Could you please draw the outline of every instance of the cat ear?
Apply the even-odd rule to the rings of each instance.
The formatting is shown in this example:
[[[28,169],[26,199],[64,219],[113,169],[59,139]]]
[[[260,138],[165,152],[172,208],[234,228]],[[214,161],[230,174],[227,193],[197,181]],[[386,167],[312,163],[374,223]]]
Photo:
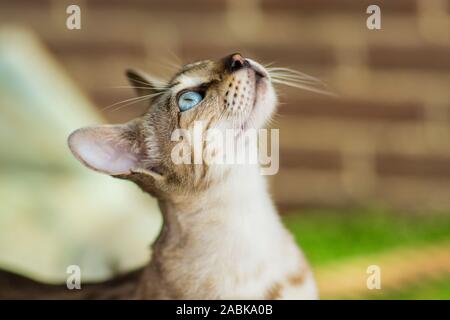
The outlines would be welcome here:
[[[121,125],[105,125],[81,128],[75,131],[69,136],[68,141],[69,146],[75,157],[88,167],[94,170],[111,175],[124,175],[132,173],[134,169],[139,169],[143,155],[134,131],[133,126],[126,124]]]
[[[134,88],[138,96],[142,96],[147,95],[156,94],[160,92],[164,89],[166,85],[163,81],[159,79],[149,75],[142,71],[131,69],[126,70],[126,75],[130,83]]]

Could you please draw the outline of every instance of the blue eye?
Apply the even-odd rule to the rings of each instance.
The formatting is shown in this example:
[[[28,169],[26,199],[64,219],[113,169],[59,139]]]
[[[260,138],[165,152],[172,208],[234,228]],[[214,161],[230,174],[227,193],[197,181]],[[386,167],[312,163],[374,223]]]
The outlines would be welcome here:
[[[193,91],[188,91],[180,95],[178,102],[179,108],[181,112],[188,110],[196,106],[203,98],[203,97],[200,93]]]

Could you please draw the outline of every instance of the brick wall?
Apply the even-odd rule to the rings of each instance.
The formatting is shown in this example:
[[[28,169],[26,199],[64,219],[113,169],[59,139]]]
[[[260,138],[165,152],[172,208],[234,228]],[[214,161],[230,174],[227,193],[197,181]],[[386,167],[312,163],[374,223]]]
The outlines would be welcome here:
[[[146,1],[142,0],[44,1],[18,0],[13,2],[2,0],[0,4],[0,20],[2,24],[12,22],[30,26],[39,34],[62,65],[99,108],[133,96],[131,91],[111,87],[125,85],[123,70],[128,67],[140,67],[161,75],[170,73],[170,65],[180,58],[184,63],[197,59],[219,57],[231,52],[240,51],[266,63],[276,61],[276,65],[292,67],[321,78],[338,94],[339,98],[329,98],[297,90],[280,88],[282,105],[274,126],[280,128],[281,152],[281,170],[272,180],[275,198],[280,205],[288,207],[311,206],[344,206],[373,204],[415,209],[421,208],[450,209],[450,0],[391,0],[387,1],[345,0],[275,0],[221,1],[199,0]],[[73,3],[80,4],[82,12],[82,31],[68,31],[65,27],[65,7]],[[366,28],[366,9],[369,4],[379,4],[382,14],[382,30],[372,31]],[[112,122],[122,121],[141,113],[144,107],[134,105],[121,110],[105,112],[105,116]]]

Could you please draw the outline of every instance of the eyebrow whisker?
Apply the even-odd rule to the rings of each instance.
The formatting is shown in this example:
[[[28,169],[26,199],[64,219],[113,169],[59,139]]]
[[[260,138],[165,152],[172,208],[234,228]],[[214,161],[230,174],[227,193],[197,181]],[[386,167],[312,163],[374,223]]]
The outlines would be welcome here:
[[[120,101],[113,104],[107,106],[101,109],[102,111],[107,110],[117,105],[121,105],[121,104],[129,102],[142,101],[153,98],[154,97],[162,94],[165,92],[159,92],[157,93],[135,97]]]
[[[151,84],[147,82],[132,78],[128,77],[131,81],[136,82],[142,84],[146,87],[150,89],[161,90],[165,90],[167,89],[167,85],[158,86]]]
[[[155,89],[154,87],[144,86],[146,87],[142,86],[143,87],[139,86],[114,86],[110,88],[119,89],[125,88],[128,89],[138,89],[151,90]]]
[[[273,83],[278,84],[280,84],[296,88],[321,94],[326,95],[332,96],[336,96],[336,94],[324,89],[316,88],[312,86],[304,84],[292,82],[291,81],[276,79],[272,79]]]

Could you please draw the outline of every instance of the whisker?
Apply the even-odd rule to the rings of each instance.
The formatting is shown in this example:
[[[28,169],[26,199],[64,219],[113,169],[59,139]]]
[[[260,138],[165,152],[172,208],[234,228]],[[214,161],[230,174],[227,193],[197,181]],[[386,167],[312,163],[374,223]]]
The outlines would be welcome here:
[[[113,104],[107,106],[101,109],[103,111],[104,111],[118,105],[129,102],[133,102],[137,100],[144,100],[149,99],[156,96],[160,95],[165,92],[157,92],[159,93],[152,94],[136,97],[131,98],[117,102]]]
[[[276,76],[272,78],[272,82],[280,81],[292,84],[293,85],[303,86],[307,87],[314,88],[317,90],[328,91],[328,86],[324,83],[312,82],[308,80],[302,80],[293,78],[285,77],[280,77]]]
[[[161,61],[157,64],[161,66],[162,66],[166,69],[171,71],[172,72],[180,69],[182,65],[181,61],[173,52],[169,50],[169,55],[162,57],[164,58],[158,59]],[[170,54],[170,58],[169,56]]]
[[[324,82],[317,78],[307,74],[290,68],[284,67],[269,67],[265,69],[267,70],[274,84],[284,85],[313,92],[317,93],[332,96],[336,95],[327,89],[328,86]]]
[[[327,86],[325,83],[321,82],[312,81],[308,79],[304,79],[288,75],[282,75],[274,74],[276,75],[271,75],[272,80],[273,79],[288,80],[295,82],[310,84],[317,85]]]
[[[275,61],[271,61],[273,62],[270,62],[266,64],[262,65],[265,66],[263,67],[267,69],[268,68],[272,65],[273,65],[277,62]]]
[[[220,113],[213,128],[217,128],[222,120],[224,116],[227,111],[227,107],[225,106],[223,110]]]
[[[302,72],[288,68],[278,67],[272,67],[274,68],[269,68],[267,69],[269,73],[269,74],[279,72],[286,73],[299,76],[302,78],[303,78],[318,82],[322,82],[321,80],[317,78]]]
[[[321,94],[332,96],[336,96],[335,94],[327,90],[316,88],[315,88],[311,86],[298,83],[277,79],[272,79],[273,83],[276,83],[284,85],[301,89]]]
[[[146,96],[145,98],[140,99],[133,101],[130,102],[123,105],[119,105],[119,106],[111,110],[113,112],[115,112],[126,107],[137,103],[142,102],[147,100]]]
[[[323,82],[319,79],[317,79],[313,77],[301,75],[284,71],[270,71],[269,74],[272,75],[280,75],[294,77],[296,78],[308,80],[318,82]]]
[[[172,50],[168,49],[168,51],[170,55],[175,61],[172,62],[176,65],[178,69],[183,63],[181,58]]]
[[[100,110],[106,110],[114,106],[119,104],[128,102],[129,101],[133,101],[141,98],[143,97],[135,97],[131,98],[117,102],[110,105],[106,106]]]
[[[154,88],[149,86],[142,87],[134,86],[114,86],[109,88],[120,89],[122,88],[127,89],[141,89],[150,90],[154,90]]]
[[[166,85],[158,86],[151,84],[148,83],[140,80],[129,77],[127,78],[131,80],[131,81],[136,82],[142,84],[148,88],[149,88],[157,90],[167,90],[167,86]]]

